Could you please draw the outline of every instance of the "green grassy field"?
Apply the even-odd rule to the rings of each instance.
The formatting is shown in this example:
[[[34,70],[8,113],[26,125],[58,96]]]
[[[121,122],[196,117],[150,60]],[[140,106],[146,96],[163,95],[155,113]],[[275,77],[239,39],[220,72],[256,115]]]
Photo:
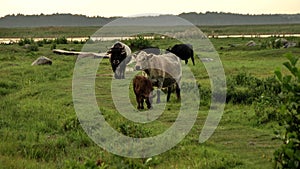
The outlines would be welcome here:
[[[93,35],[100,27],[39,27],[37,28],[0,28],[0,37],[7,37],[11,38],[16,37],[16,38],[25,37],[32,38],[36,37],[41,38],[45,38],[62,36],[69,37],[87,37]],[[208,35],[212,34],[221,35],[233,35],[248,34],[252,35],[263,34],[298,34],[300,29],[300,24],[290,24],[286,25],[249,25],[237,26],[233,25],[225,26],[198,26],[201,30],[203,32]]]
[[[45,44],[39,47],[37,51],[29,51],[22,46],[14,45],[0,45],[0,150],[0,168],[147,168],[209,168],[213,169],[230,168],[259,169],[272,168],[274,164],[273,153],[279,146],[281,142],[275,139],[274,131],[281,130],[276,121],[272,121],[261,124],[257,115],[254,104],[245,104],[228,101],[219,125],[211,138],[203,144],[198,143],[199,135],[208,114],[210,99],[205,97],[205,91],[209,90],[209,78],[202,63],[196,58],[196,66],[188,65],[192,70],[200,87],[200,93],[203,94],[204,102],[200,107],[197,119],[191,131],[180,143],[170,150],[152,158],[136,159],[121,157],[110,153],[96,145],[82,129],[76,115],[72,98],[72,78],[76,57],[72,56],[57,55],[51,52],[51,44]],[[219,55],[224,67],[225,73],[228,79],[233,78],[241,73],[260,79],[274,76],[274,69],[282,67],[282,63],[286,61],[284,54],[291,52],[295,55],[300,55],[300,47],[275,49],[263,48],[259,45],[252,47],[244,46],[248,41],[253,40],[259,44],[270,39],[246,38],[211,39]],[[153,136],[162,132],[175,122],[180,105],[175,100],[174,94],[163,114],[157,121],[147,124],[135,124],[125,119],[118,114],[112,101],[110,88],[112,73],[109,61],[104,59],[101,63],[101,68],[97,73],[95,90],[99,107],[110,125],[118,131],[123,132],[125,125],[127,134],[133,136],[139,135],[144,137]],[[39,56],[45,56],[53,59],[53,66],[31,66],[32,62]],[[84,44],[57,44],[55,48],[64,49],[72,49],[80,51]],[[40,36],[40,34],[34,35],[32,30],[13,32],[7,29],[9,36],[30,34],[30,37]],[[165,48],[166,41],[152,41],[153,45]],[[53,34],[62,34],[67,37],[74,34],[77,30],[68,34],[59,31]],[[87,31],[79,36],[85,36],[95,28],[83,28]],[[132,91],[130,97],[132,104],[136,105]],[[300,41],[298,38],[291,38],[292,41]],[[49,29],[40,28],[42,32]],[[235,48],[227,44],[235,44]],[[232,28],[226,28],[226,32]],[[52,28],[58,30],[61,28]]]

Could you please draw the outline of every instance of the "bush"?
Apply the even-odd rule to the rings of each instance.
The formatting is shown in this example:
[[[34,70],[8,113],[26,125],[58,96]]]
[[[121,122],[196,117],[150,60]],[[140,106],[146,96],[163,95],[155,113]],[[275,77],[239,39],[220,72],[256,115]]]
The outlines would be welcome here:
[[[56,43],[53,43],[50,48],[51,50],[56,49]]]
[[[59,44],[68,44],[68,42],[66,38],[67,37],[58,37],[60,38],[56,38],[54,41],[54,43]]]
[[[148,137],[151,135],[152,131],[146,128],[141,127],[140,125],[134,124],[124,124],[126,123],[119,125],[119,129],[121,133],[127,136],[131,137],[140,138]]]
[[[269,46],[269,42],[267,41],[265,41],[261,43],[260,48],[263,49],[267,49]]]
[[[244,72],[242,72],[237,75],[233,76],[230,76],[227,80],[227,95],[226,100],[227,102],[231,102],[235,104],[252,104],[252,102],[262,94],[262,89],[263,84],[262,80],[259,79]]]
[[[35,43],[33,39],[31,38],[32,39],[26,38],[21,38],[18,43],[19,46],[24,46],[26,44],[34,44]]]
[[[142,36],[138,36],[134,39],[132,39],[128,40],[129,45],[130,47],[133,51],[138,50],[144,49],[150,47],[151,45],[150,41],[146,39]]]
[[[279,108],[280,97],[279,99],[278,95],[281,91],[281,87],[275,76],[274,77],[270,77],[263,80],[263,90],[261,96],[257,98],[254,102],[254,106],[255,114],[257,118],[259,124],[268,123],[266,122],[276,121],[280,119],[281,117],[280,113],[276,110]]]
[[[275,77],[269,77],[264,79],[260,79],[253,76],[244,72],[242,72],[237,75],[233,76],[230,76],[227,80],[227,94],[226,101],[229,102],[236,104],[251,104],[266,98],[276,99],[277,98],[273,95],[280,93],[281,89],[279,84]]]
[[[40,50],[38,49],[38,45],[35,43],[33,43],[29,45],[26,49],[27,52],[36,51]]]
[[[282,87],[282,91],[279,96],[281,100],[280,112],[282,113],[282,117],[279,123],[279,125],[284,127],[284,131],[279,137],[283,143],[280,148],[276,150],[274,154],[276,162],[276,168],[300,168],[300,103],[300,69],[296,65],[299,59],[291,54],[287,54],[286,56],[289,61],[282,64],[290,71],[291,75],[287,75],[283,76],[283,75],[278,69],[275,73]]]

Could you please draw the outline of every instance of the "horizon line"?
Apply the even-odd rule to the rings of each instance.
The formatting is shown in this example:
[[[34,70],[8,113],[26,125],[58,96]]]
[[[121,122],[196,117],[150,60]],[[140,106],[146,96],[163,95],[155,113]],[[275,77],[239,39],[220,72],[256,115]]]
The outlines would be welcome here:
[[[53,13],[49,14],[51,13],[44,14],[46,13],[32,14],[26,14],[20,13],[14,14],[7,14],[3,16],[0,16],[0,18],[3,18],[9,16],[42,16],[61,15],[75,15],[83,16],[91,18],[95,17],[110,18],[120,18],[125,17],[123,18],[129,17],[127,18],[136,17],[153,17],[160,16],[171,15],[178,16],[184,14],[206,14],[210,13],[221,14],[229,14],[251,16],[270,15],[299,15],[300,13],[269,13],[253,14],[249,13],[245,14],[246,13],[225,12],[221,11],[220,12],[214,11],[207,11],[205,12],[182,12],[178,14],[159,13],[151,13],[137,14],[126,16],[109,16],[93,15],[81,14],[71,13],[65,12],[67,13],[58,13],[60,12]]]

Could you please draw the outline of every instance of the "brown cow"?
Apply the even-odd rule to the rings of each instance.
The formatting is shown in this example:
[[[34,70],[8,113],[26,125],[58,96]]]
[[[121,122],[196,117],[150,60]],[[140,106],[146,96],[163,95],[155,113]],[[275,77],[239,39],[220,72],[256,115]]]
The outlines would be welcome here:
[[[144,100],[144,99],[146,100],[147,108],[150,109],[153,107],[151,105],[152,101],[152,97],[151,92],[153,91],[153,87],[151,81],[147,78],[146,77],[137,75],[133,80],[133,89],[136,96],[136,100],[138,104],[137,108],[140,109],[144,109],[144,104],[143,106]]]

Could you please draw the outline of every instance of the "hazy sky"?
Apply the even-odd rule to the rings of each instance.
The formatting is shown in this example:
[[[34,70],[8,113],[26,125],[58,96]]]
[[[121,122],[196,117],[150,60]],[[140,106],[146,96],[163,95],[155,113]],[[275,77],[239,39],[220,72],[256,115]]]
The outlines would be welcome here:
[[[127,16],[146,13],[171,14],[178,14],[184,12],[204,12],[208,11],[221,12],[227,12],[247,14],[276,14],[280,13],[291,14],[300,13],[300,0],[178,0],[150,0],[146,1],[140,0],[109,0],[111,1],[103,0],[0,0],[0,4],[1,8],[0,13],[0,18],[8,14],[38,14],[45,13],[43,14],[63,13],[82,14],[90,16],[103,16],[107,17],[112,16]]]

